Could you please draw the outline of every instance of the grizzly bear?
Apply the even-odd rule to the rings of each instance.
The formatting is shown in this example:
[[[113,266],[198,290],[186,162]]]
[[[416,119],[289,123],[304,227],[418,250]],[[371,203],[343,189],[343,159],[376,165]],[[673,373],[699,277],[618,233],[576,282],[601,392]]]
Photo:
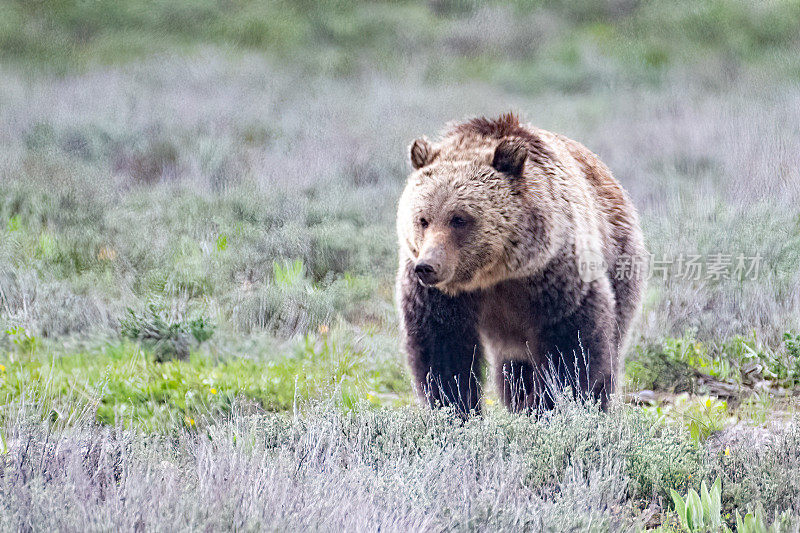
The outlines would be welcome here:
[[[498,394],[507,408],[515,412],[536,412],[553,408],[557,390],[571,390],[575,397],[597,401],[604,410],[615,385],[620,357],[642,298],[645,249],[637,213],[628,195],[594,153],[572,139],[521,123],[513,113],[494,119],[478,118],[452,126],[436,143],[420,137],[409,149],[413,171],[400,198],[397,219],[400,264],[397,279],[397,298],[405,347],[417,394],[432,406],[451,406],[463,416],[481,411],[481,378],[486,358],[493,364]]]

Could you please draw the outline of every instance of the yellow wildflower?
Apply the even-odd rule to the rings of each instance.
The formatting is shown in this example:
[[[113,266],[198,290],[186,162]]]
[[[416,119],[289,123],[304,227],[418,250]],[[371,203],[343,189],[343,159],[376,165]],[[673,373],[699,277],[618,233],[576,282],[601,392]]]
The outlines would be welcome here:
[[[185,422],[188,426],[192,427],[195,426],[195,421],[193,418],[186,416],[185,418]]]
[[[726,447],[724,451],[724,455],[726,456],[730,456],[730,448],[728,447]]]
[[[4,365],[0,364],[0,372],[4,372],[6,371],[6,367]]]
[[[212,395],[216,395],[218,391],[217,390],[216,388],[212,388],[211,387],[210,392]]]

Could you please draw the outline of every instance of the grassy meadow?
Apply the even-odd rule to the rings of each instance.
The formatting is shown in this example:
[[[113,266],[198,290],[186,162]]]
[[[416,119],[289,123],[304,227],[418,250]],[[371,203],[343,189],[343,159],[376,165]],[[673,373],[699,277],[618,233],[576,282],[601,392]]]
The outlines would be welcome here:
[[[610,1],[415,2],[171,0],[0,0],[0,530],[296,530],[767,531],[800,531],[800,75],[800,4],[795,0]],[[420,134],[435,135],[447,121],[505,112],[581,141],[600,156],[630,193],[640,212],[653,272],[625,365],[622,392],[608,415],[563,399],[552,414],[538,419],[506,414],[487,389],[487,415],[461,424],[446,412],[430,412],[415,405],[399,344],[392,283],[396,266],[395,206],[409,169],[406,146]]]

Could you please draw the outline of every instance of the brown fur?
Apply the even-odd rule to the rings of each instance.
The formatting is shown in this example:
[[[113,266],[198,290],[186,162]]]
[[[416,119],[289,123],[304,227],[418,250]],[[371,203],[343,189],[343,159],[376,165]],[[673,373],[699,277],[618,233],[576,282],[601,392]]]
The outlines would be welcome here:
[[[569,385],[576,395],[598,399],[604,407],[615,383],[619,358],[642,298],[643,282],[641,272],[618,280],[617,267],[624,261],[643,261],[645,252],[636,212],[627,194],[594,154],[574,140],[520,123],[512,113],[493,120],[479,118],[452,126],[435,144],[423,138],[412,143],[411,155],[414,168],[398,206],[398,235],[400,243],[400,265],[397,288],[405,344],[417,391],[433,404],[455,405],[462,413],[480,409],[476,369],[482,365],[484,353],[494,364],[499,394],[512,411],[552,407],[552,389]],[[581,266],[588,264],[601,265],[592,276]]]

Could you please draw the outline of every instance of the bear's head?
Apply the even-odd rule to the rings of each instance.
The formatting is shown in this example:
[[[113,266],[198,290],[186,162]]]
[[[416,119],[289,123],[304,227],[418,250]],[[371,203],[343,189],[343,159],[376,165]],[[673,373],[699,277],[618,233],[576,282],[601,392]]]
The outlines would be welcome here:
[[[456,151],[431,143],[422,137],[411,145],[410,156],[413,169],[399,203],[397,227],[402,260],[409,262],[420,283],[450,294],[485,288],[509,276],[521,267],[520,247],[525,255],[532,248],[528,242],[531,222],[531,205],[525,177],[525,166],[528,150],[524,140],[515,138],[496,140],[475,150]]]

